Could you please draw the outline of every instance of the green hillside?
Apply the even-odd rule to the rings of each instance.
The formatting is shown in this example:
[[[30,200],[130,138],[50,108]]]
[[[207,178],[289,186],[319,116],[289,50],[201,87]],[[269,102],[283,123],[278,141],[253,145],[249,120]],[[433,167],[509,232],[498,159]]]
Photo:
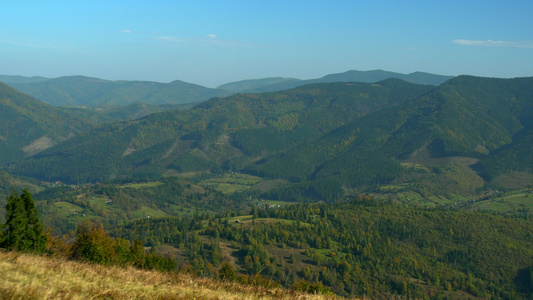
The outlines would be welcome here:
[[[390,80],[378,85],[355,83],[340,83],[311,85],[283,92],[268,94],[243,94],[221,99],[213,99],[198,105],[194,109],[155,114],[139,120],[105,125],[67,141],[12,168],[13,172],[48,180],[58,180],[77,183],[103,181],[126,176],[159,176],[171,169],[186,171],[216,170],[220,168],[240,169],[249,162],[317,138],[351,120],[389,106],[408,101],[428,92],[432,87],[415,85],[395,80]]]
[[[338,82],[310,84],[285,91],[214,98],[190,108],[150,114],[139,119],[101,124],[34,154],[27,153],[25,159],[10,162],[0,175],[4,195],[10,188],[31,187],[44,223],[52,229],[52,234],[68,241],[74,239],[76,224],[87,219],[103,224],[114,237],[142,240],[152,251],[176,257],[181,269],[199,276],[218,276],[223,268],[236,278],[269,278],[284,286],[309,291],[331,291],[339,295],[385,299],[396,298],[466,299],[479,298],[528,299],[533,294],[531,216],[533,212],[532,188],[533,78],[500,79],[459,76],[436,87],[392,79],[371,83]],[[46,118],[34,118],[32,127],[61,131],[61,115],[70,116],[69,125],[76,124],[71,110],[56,110],[6,86],[2,104],[12,113],[4,115],[11,121],[24,120],[16,129],[21,129],[36,113]],[[7,121],[0,126],[16,141]],[[10,174],[35,178],[30,180]]]
[[[293,286],[302,280],[323,285],[335,293],[345,296],[366,296],[374,299],[391,299],[396,297],[441,299],[446,298],[460,299],[487,298],[528,298],[531,294],[533,283],[530,277],[533,264],[531,247],[533,242],[531,237],[532,223],[525,219],[504,217],[490,214],[441,209],[423,209],[407,206],[389,204],[366,197],[358,197],[349,201],[332,204],[298,204],[272,208],[255,207],[249,216],[232,217],[227,214],[219,214],[214,217],[147,219],[130,222],[111,231],[113,235],[128,239],[139,238],[150,241],[147,245],[173,253],[182,261],[188,261],[188,270],[207,277],[224,261],[231,263],[234,269],[249,276],[256,274],[271,278],[285,286]]]
[[[108,124],[82,134],[11,167],[13,173],[51,181],[59,180],[72,183],[101,182],[121,178],[158,178],[164,174],[205,172],[240,171],[272,180],[286,180],[286,185],[273,187],[262,196],[272,199],[299,201],[303,199],[332,201],[346,195],[378,185],[387,185],[419,180],[426,182],[425,193],[454,197],[453,190],[465,182],[457,192],[465,198],[484,186],[481,176],[489,181],[506,172],[530,172],[529,136],[527,132],[531,116],[532,78],[496,79],[460,76],[437,87],[413,84],[397,79],[391,79],[376,83],[325,83],[309,85],[281,92],[257,94],[241,94],[225,98],[215,98],[200,104],[191,109],[154,114],[138,120]],[[456,163],[452,160],[434,163],[430,160],[463,157],[468,164]],[[521,152],[519,161],[512,155]]]
[[[60,106],[84,106],[107,105],[126,105],[137,102],[143,102],[155,105],[166,104],[179,104],[200,102],[216,96],[224,96],[230,94],[227,91],[212,89],[197,85],[183,82],[178,80],[168,83],[162,83],[143,81],[111,81],[81,76],[68,76],[48,80],[25,82],[11,82],[10,85],[40,100],[53,105]]]
[[[401,162],[413,158],[417,153],[427,150],[430,157],[464,156],[492,161],[494,155],[504,155],[507,151],[497,154],[498,150],[512,142],[512,138],[523,126],[521,120],[532,110],[517,109],[524,107],[531,98],[531,79],[502,80],[467,77],[459,77],[448,82],[428,94],[413,101],[381,110],[350,122],[318,139],[261,160],[247,167],[248,171],[265,177],[291,179],[295,181],[310,180],[314,183],[295,187],[298,195],[310,194],[313,198],[334,199],[342,195],[344,188],[358,188],[379,184],[387,184],[404,177],[406,169],[401,167]],[[511,147],[523,150],[519,159],[514,157],[515,165],[520,164],[522,170],[528,171],[528,165],[520,163],[531,159],[526,138],[522,140],[524,145],[518,144]],[[499,171],[514,170],[512,163]],[[285,191],[275,198],[291,197]],[[511,104],[508,99],[514,99]],[[486,174],[490,171],[487,167]]]
[[[82,110],[57,108],[41,102],[0,82],[0,164],[4,164],[21,158],[27,156],[31,156],[60,142],[68,139],[78,134],[83,130],[89,129],[98,123],[103,122],[107,118],[97,114]]]

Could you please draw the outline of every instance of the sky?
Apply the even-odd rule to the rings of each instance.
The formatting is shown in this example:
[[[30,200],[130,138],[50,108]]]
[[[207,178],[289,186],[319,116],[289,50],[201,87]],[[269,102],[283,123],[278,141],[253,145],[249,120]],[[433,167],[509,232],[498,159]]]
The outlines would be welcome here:
[[[356,1],[273,0],[221,1],[134,1],[97,0],[87,1],[45,1],[5,0],[0,11],[0,75],[11,75],[55,77],[75,75],[82,75],[111,80],[143,80],[163,82],[178,80],[213,87],[233,81],[271,77],[286,77],[310,79],[351,70],[365,71],[379,69],[402,73],[420,71],[443,75],[469,75],[504,78],[533,76],[533,1],[462,0],[458,1]]]

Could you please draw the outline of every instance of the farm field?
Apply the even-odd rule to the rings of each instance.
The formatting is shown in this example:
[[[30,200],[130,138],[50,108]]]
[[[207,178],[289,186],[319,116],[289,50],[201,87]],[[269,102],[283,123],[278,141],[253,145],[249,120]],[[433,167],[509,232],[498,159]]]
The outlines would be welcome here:
[[[533,212],[533,189],[522,189],[499,195],[490,199],[476,201],[471,205],[471,209],[476,210],[482,210],[493,211],[504,214],[523,213],[528,214]]]

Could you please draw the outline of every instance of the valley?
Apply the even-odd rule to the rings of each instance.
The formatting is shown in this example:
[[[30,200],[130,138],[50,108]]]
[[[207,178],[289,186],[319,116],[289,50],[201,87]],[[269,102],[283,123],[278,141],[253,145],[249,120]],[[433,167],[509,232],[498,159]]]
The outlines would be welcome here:
[[[71,100],[50,103],[83,106],[77,108],[49,105],[6,85],[0,85],[0,194],[2,207],[12,188],[18,191],[27,188],[33,195],[42,219],[52,236],[70,243],[77,238],[77,226],[85,220],[102,225],[112,237],[142,241],[147,249],[175,259],[181,271],[204,277],[217,277],[225,262],[241,276],[262,276],[290,288],[349,296],[433,298],[517,298],[531,296],[532,251],[533,165],[532,150],[533,78],[500,79],[465,76],[446,78],[421,72],[395,77],[386,72],[350,72],[307,81],[277,78],[236,82],[209,91],[177,82],[161,85],[143,82],[112,82],[83,77],[25,80],[14,78],[13,86],[42,98],[50,87],[68,89]],[[188,95],[205,95],[180,102],[167,102],[178,93],[172,87]],[[86,93],[98,90],[99,99]]]

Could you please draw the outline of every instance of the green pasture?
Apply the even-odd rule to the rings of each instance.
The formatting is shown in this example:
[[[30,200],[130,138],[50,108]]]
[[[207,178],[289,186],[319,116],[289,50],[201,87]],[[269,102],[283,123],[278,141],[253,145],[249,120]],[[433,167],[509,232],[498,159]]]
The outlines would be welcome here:
[[[152,208],[146,206],[142,206],[141,208],[133,212],[133,216],[136,218],[148,218],[146,217],[154,218],[158,218],[169,217],[169,215],[162,211],[158,209]]]
[[[528,189],[524,190],[518,190],[493,198],[476,202],[473,204],[472,208],[476,210],[486,210],[495,211],[499,213],[529,213],[533,212],[533,194],[531,190]]]
[[[81,213],[83,210],[83,208],[79,206],[72,204],[68,202],[56,202],[55,204],[54,202],[54,207],[56,210],[58,215],[62,217],[67,217],[72,215],[76,212],[77,213]]]
[[[223,175],[219,177],[215,177],[201,181],[200,185],[213,187],[215,189],[223,193],[228,194],[247,190],[262,182],[264,180],[259,177],[246,174],[233,173],[229,173]]]
[[[102,209],[107,209],[106,205],[109,205],[107,204],[106,204],[109,198],[96,197],[92,197],[88,199],[87,198],[88,203],[95,205],[99,208]]]

